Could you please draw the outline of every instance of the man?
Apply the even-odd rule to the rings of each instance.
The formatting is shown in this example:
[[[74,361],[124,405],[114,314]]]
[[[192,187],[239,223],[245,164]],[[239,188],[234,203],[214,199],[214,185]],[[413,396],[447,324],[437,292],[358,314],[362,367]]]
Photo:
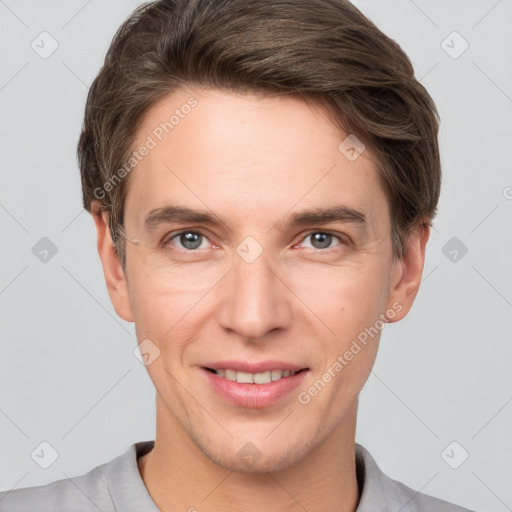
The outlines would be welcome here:
[[[144,360],[157,392],[157,429],[155,441],[135,443],[126,453],[80,477],[2,494],[0,504],[4,511],[142,511],[373,511],[463,511],[459,507],[417,492],[385,476],[365,449],[355,443],[357,398],[371,370],[384,324],[402,319],[412,307],[421,280],[426,244],[439,197],[440,177],[436,108],[399,46],[383,34],[352,5],[342,0],[267,1],[235,0],[161,0],[141,7],[120,27],[88,96],[83,132],[78,147],[85,207],[91,213],[97,230],[98,249],[112,303],[119,316],[134,323]]]

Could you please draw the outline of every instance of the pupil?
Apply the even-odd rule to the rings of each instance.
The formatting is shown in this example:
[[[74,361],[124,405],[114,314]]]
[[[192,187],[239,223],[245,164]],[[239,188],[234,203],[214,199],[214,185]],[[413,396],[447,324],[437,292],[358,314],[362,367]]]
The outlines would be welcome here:
[[[332,239],[332,235],[324,233],[315,233],[313,237],[312,244],[315,248],[325,248],[329,247],[330,244]]]
[[[198,248],[201,244],[202,235],[198,233],[194,233],[190,232],[189,233],[185,233],[180,236],[181,242],[184,247],[188,249],[194,249]]]

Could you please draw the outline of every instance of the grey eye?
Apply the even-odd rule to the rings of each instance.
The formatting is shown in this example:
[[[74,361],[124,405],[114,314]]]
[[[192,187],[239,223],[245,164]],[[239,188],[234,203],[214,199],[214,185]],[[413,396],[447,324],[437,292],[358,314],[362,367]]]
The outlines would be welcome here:
[[[178,235],[180,244],[187,249],[196,249],[200,247],[203,238],[202,234],[194,232],[185,232]]]
[[[317,232],[310,235],[311,239],[311,245],[315,248],[319,249],[323,249],[327,248],[331,245],[332,241],[333,235],[326,233]]]

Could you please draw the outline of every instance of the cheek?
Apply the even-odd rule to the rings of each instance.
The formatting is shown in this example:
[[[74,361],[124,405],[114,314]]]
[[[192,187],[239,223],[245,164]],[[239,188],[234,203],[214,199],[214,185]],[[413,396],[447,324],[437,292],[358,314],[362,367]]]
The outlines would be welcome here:
[[[370,262],[347,264],[336,266],[310,266],[303,271],[296,272],[293,277],[289,279],[290,286],[304,302],[330,329],[331,333],[335,336],[344,338],[354,336],[358,331],[374,323],[386,305],[389,292],[389,284],[388,269],[375,258],[371,258]]]
[[[325,412],[326,425],[330,425],[342,418],[359,394],[367,379],[376,358],[380,336],[384,324],[380,317],[385,306],[384,293],[379,293],[380,283],[376,283],[373,274],[366,275],[359,273],[350,277],[345,275],[346,279],[337,285],[332,284],[323,286],[314,296],[318,315],[332,332],[328,335],[316,332],[317,351],[317,365],[302,390],[303,394],[299,396],[300,403],[312,403],[314,408]]]
[[[335,387],[337,395],[341,394],[357,395],[366,381],[376,358],[380,337],[385,324],[383,317],[386,311],[386,307],[389,290],[389,279],[386,267],[376,260],[373,266],[358,269],[346,276],[343,286],[331,296],[337,296],[339,304],[336,314],[338,338],[337,343],[329,351],[331,356],[327,367],[331,367],[336,363],[337,376]]]
[[[135,266],[131,269],[129,289],[131,303],[137,334],[138,341],[148,338],[155,342],[161,351],[179,351],[180,343],[184,343],[198,327],[201,310],[201,298],[209,289],[209,284],[191,276],[176,275],[171,283],[152,272],[146,272],[143,267],[138,268]]]
[[[215,286],[216,281],[222,276],[220,267],[212,271],[197,264],[174,264],[163,254],[154,254],[134,249],[132,254],[127,253],[127,273],[129,277],[128,284],[131,303],[135,318],[135,323],[149,330],[160,338],[181,319],[186,322],[205,294]]]
[[[330,267],[318,268],[308,273],[308,279],[299,279],[295,281],[297,293],[321,321],[310,322],[301,328],[304,332],[309,332],[315,343],[315,362],[311,376],[303,390],[306,394],[305,399],[314,399],[317,407],[332,411],[332,415],[340,418],[359,393],[367,379],[376,357],[381,332],[384,324],[380,316],[385,311],[388,288],[388,278],[383,264],[376,258],[370,258],[365,264],[354,264],[336,268]]]
[[[133,286],[131,291],[132,303],[137,338],[139,342],[146,343],[140,346],[141,350],[149,351],[152,361],[146,368],[150,377],[159,393],[167,397],[176,397],[176,407],[184,406],[179,401],[180,392],[176,387],[175,378],[181,383],[186,377],[183,373],[187,365],[187,348],[197,336],[201,328],[200,318],[201,310],[197,295],[182,289],[169,287],[164,291],[160,285],[154,286],[150,280],[133,280]]]

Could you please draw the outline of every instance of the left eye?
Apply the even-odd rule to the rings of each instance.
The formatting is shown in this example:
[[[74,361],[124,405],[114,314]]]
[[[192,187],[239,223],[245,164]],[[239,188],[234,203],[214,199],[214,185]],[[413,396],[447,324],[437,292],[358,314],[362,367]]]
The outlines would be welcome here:
[[[333,245],[341,245],[342,241],[338,236],[323,232],[315,232],[310,234],[303,240],[310,240],[309,247],[316,249],[326,249],[331,247],[334,241],[338,240],[338,244]]]
[[[203,243],[207,244],[208,239],[200,233],[192,231],[183,231],[185,232],[178,233],[170,238],[168,243],[173,243],[173,245],[177,245],[173,242],[180,244],[182,248],[189,250],[199,249]]]

